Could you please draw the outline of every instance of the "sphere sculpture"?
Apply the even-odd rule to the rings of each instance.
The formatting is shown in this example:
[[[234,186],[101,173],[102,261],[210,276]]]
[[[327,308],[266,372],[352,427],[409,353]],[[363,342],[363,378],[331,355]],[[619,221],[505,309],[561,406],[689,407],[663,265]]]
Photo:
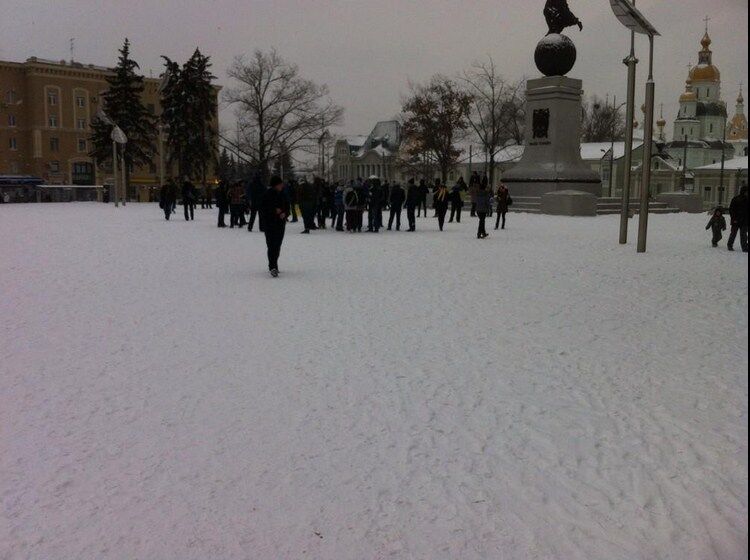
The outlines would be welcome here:
[[[564,35],[555,33],[550,33],[539,41],[535,53],[535,63],[540,72],[546,76],[562,76],[567,74],[573,67],[576,61],[577,52],[573,41],[568,37]]]

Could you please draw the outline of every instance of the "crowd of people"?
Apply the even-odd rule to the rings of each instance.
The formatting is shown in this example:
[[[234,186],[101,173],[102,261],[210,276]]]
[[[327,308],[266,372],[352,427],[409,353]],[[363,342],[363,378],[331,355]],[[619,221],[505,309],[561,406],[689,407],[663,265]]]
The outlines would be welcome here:
[[[505,229],[507,213],[513,202],[507,187],[502,183],[494,191],[488,179],[475,172],[467,184],[461,176],[450,188],[441,178],[433,181],[409,179],[405,186],[373,178],[331,184],[319,178],[285,181],[277,176],[272,176],[267,188],[259,173],[248,181],[220,182],[215,189],[207,185],[201,191],[186,179],[179,188],[173,180],[161,187],[160,205],[167,220],[175,213],[179,194],[185,221],[193,220],[196,204],[200,201],[202,208],[213,208],[214,200],[218,211],[217,227],[245,228],[252,233],[256,225],[267,237],[269,270],[273,276],[278,276],[278,260],[287,222],[303,222],[302,235],[329,228],[339,232],[359,233],[365,231],[378,234],[381,229],[402,231],[402,213],[406,212],[406,232],[416,232],[416,218],[428,215],[429,197],[432,193],[432,209],[440,231],[444,230],[446,223],[460,223],[466,201],[470,202],[469,215],[478,219],[477,239],[488,238],[487,219],[496,214],[494,230]],[[732,252],[738,234],[742,250],[747,253],[748,235],[748,188],[744,185],[729,207],[731,230],[727,248]],[[712,246],[717,247],[727,226],[723,208],[717,207],[705,229],[712,231]],[[385,225],[384,214],[389,216]]]

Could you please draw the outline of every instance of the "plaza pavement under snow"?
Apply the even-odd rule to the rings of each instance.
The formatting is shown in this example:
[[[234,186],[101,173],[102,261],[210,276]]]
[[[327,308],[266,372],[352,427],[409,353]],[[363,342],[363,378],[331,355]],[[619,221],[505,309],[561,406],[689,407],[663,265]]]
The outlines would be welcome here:
[[[299,225],[290,225],[282,254],[280,280],[267,277],[262,233],[216,229],[214,212],[198,209],[196,222],[164,221],[156,205],[0,205],[0,559],[114,559],[527,560],[734,560],[746,557],[748,512],[748,255],[710,248],[705,215],[652,216],[648,254],[617,245],[617,216],[574,219],[510,214],[508,230],[477,242],[474,219],[439,234],[435,220],[419,220],[417,233],[343,234],[328,230],[301,237]]]

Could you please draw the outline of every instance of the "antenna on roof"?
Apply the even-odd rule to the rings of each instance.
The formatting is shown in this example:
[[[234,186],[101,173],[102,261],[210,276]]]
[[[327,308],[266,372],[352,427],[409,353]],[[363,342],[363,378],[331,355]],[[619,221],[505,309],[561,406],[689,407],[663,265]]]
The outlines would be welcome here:
[[[73,63],[74,61],[74,56],[75,40],[74,38],[70,38],[69,42],[70,54],[70,62]]]

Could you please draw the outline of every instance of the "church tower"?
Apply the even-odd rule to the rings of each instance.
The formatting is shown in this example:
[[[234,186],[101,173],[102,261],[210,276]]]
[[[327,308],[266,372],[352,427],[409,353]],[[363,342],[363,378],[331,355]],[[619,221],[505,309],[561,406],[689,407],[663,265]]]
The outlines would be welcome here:
[[[727,129],[727,139],[732,141],[748,139],[748,124],[747,119],[744,113],[744,98],[741,88],[736,103],[735,114],[729,123]]]
[[[725,102],[721,98],[721,74],[714,62],[711,47],[712,41],[707,28],[700,42],[701,48],[698,54],[698,64],[690,67],[684,93],[679,97],[679,111],[673,125],[672,141],[667,144],[667,150],[672,158],[682,166],[686,162],[688,169],[716,163],[721,160],[723,152],[726,159],[734,158],[734,147],[729,143],[723,141],[727,120],[727,110]]]

